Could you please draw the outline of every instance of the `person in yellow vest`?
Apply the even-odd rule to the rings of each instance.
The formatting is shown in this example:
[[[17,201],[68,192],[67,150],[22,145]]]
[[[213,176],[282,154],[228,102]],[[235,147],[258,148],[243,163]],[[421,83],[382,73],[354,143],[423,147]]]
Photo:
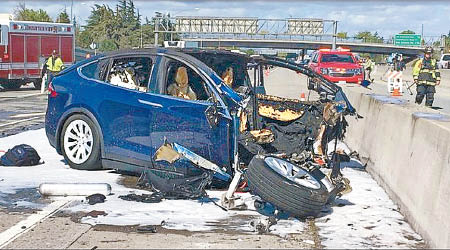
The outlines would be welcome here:
[[[45,87],[46,90],[48,86],[48,82],[50,82],[53,77],[57,74],[64,68],[64,64],[62,60],[58,55],[56,51],[57,50],[53,50],[52,54],[48,59],[45,65],[47,76],[46,89]]]
[[[425,96],[426,97],[425,106],[432,107],[433,102],[434,100],[435,86],[440,84],[440,73],[435,59],[432,58],[432,54],[433,50],[431,47],[425,47],[424,59],[419,59],[415,64],[413,68],[413,74],[414,82],[417,87],[417,93],[415,101],[417,104],[421,104]]]
[[[365,75],[365,79],[371,82],[375,81],[374,80],[371,76],[371,74],[374,70],[375,66],[375,63],[371,60],[370,56],[367,56],[364,65]]]

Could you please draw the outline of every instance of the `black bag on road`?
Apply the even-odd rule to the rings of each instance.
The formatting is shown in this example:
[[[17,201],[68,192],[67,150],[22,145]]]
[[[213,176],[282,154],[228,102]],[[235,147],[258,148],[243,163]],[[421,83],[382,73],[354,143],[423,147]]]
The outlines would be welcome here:
[[[11,149],[8,150],[0,159],[0,165],[3,166],[32,166],[37,165],[41,163],[40,161],[41,159],[36,150],[32,147],[26,144],[21,144],[16,146],[15,146]]]

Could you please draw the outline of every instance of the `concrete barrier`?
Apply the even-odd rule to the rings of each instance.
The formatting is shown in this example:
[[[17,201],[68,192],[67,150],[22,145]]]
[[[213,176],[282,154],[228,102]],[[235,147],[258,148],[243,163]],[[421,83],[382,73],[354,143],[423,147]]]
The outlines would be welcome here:
[[[406,217],[414,229],[422,235],[430,247],[439,248],[450,248],[450,117],[439,115],[437,111],[407,103],[402,103],[396,98],[369,95],[370,91],[360,87],[354,87],[344,87],[345,92],[363,119],[348,118],[349,125],[346,137],[348,145],[369,160],[367,168],[372,175],[398,205],[401,211]]]

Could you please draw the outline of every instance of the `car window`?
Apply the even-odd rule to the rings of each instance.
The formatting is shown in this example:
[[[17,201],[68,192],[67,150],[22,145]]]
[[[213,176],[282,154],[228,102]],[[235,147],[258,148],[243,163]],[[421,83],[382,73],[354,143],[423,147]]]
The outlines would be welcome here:
[[[92,63],[86,65],[81,68],[81,73],[86,77],[92,79],[99,80],[103,80],[104,76],[105,70],[106,69],[108,60],[106,59],[101,59],[103,60],[96,61]]]
[[[442,59],[444,61],[450,61],[450,55],[444,55]]]
[[[266,86],[266,90],[272,92],[270,93],[276,96],[281,96],[295,99],[304,98],[310,101],[319,101],[320,95],[314,91],[308,92],[304,90],[307,88],[300,88],[297,86],[307,86],[309,79],[307,75],[295,71],[291,68],[279,65],[273,65],[269,64],[272,69],[270,74],[263,74],[264,80],[264,85]],[[285,86],[285,88],[291,89],[287,95],[280,86]],[[283,75],[283,78],[279,77]]]
[[[205,101],[209,99],[211,95],[205,80],[191,68],[187,65],[181,62],[174,60],[170,60],[167,65],[166,72],[166,77],[163,90],[165,94],[188,100],[198,100]]]
[[[354,63],[354,61],[351,55],[339,54],[323,54],[321,58],[321,62],[341,62],[350,63]]]
[[[113,59],[106,81],[112,85],[118,86],[130,89],[132,89],[144,92],[148,92],[148,85],[153,65],[152,59],[149,57],[124,57]]]

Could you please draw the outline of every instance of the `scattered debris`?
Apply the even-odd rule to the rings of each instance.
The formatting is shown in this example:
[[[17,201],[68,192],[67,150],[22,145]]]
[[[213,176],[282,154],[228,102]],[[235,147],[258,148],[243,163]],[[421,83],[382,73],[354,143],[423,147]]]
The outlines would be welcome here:
[[[108,214],[104,211],[93,210],[91,211],[90,212],[85,215],[87,216],[91,216],[89,217],[97,218],[99,216],[105,216]]]
[[[93,205],[97,204],[98,203],[104,203],[106,199],[106,196],[102,194],[96,193],[98,194],[94,194],[86,197],[86,198],[88,202],[88,204]]]
[[[163,195],[162,194],[158,192],[155,192],[151,194],[142,194],[140,195],[132,193],[132,194],[125,195],[119,196],[119,198],[125,200],[130,201],[134,201],[146,203],[158,203],[162,201],[163,197]]]
[[[270,231],[270,227],[277,224],[277,221],[275,217],[270,217],[266,218],[254,220],[253,219],[250,223],[250,225],[254,230],[254,232],[256,232],[259,234],[269,233]]]
[[[157,231],[156,226],[152,225],[145,225],[143,226],[138,226],[136,229],[137,232],[142,233],[156,233]]]
[[[33,166],[45,163],[41,159],[36,150],[32,147],[26,144],[20,144],[10,149],[4,154],[0,158],[0,166]]]

